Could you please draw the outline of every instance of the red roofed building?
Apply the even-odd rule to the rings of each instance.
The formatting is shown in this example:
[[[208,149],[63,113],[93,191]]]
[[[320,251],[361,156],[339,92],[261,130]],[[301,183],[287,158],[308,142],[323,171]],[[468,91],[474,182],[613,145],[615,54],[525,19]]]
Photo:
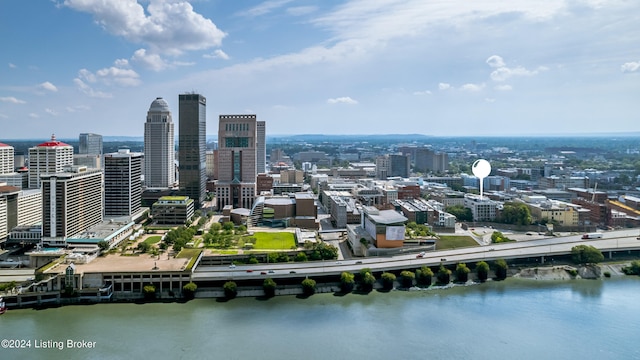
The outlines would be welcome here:
[[[73,165],[73,147],[65,143],[56,140],[55,135],[52,135],[51,140],[38,145],[29,149],[29,188],[40,188],[40,175],[43,174],[62,172],[65,165]]]

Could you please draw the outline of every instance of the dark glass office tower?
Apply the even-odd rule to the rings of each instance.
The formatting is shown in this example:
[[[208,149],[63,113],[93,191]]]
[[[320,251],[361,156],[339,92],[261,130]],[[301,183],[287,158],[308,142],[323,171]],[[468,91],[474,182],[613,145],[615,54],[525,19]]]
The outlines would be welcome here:
[[[179,135],[178,135],[179,183],[180,193],[189,197],[194,200],[196,208],[201,208],[206,198],[206,98],[199,94],[179,94]]]

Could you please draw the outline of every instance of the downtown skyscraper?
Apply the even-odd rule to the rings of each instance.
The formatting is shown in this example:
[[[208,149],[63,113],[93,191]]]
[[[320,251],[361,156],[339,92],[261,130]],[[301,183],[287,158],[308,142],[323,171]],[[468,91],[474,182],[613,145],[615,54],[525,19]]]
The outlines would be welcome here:
[[[258,161],[258,123],[255,115],[219,115],[218,144],[218,162],[216,166],[218,177],[218,181],[216,185],[217,206],[220,211],[228,205],[238,208],[251,208],[255,199]]]
[[[188,93],[179,95],[179,133],[178,137],[179,179],[179,183],[180,193],[194,200],[196,209],[201,208],[206,198],[206,98],[199,94]]]
[[[175,173],[175,151],[174,124],[172,120],[171,112],[167,103],[163,98],[159,97],[152,102],[148,112],[145,125],[144,140],[144,174],[145,178],[144,183],[147,188],[168,188],[173,186],[176,180]]]

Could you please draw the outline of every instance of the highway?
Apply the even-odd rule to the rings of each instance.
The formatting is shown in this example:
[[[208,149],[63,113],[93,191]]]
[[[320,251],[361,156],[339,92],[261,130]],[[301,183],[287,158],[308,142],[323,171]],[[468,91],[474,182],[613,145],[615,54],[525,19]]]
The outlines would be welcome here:
[[[465,248],[428,252],[421,258],[416,258],[416,254],[387,257],[374,257],[335,261],[320,261],[297,263],[258,264],[252,265],[238,265],[231,269],[229,265],[219,266],[199,266],[195,269],[192,277],[194,281],[237,279],[265,278],[336,275],[344,271],[355,273],[364,268],[369,268],[374,271],[383,271],[403,269],[414,269],[423,266],[437,266],[441,263],[448,265],[460,263],[474,263],[478,261],[492,261],[500,258],[507,259],[545,257],[570,254],[572,247],[583,244],[593,246],[603,252],[606,258],[608,251],[640,250],[640,242],[638,229],[627,229],[604,232],[602,239],[585,240],[581,239],[581,234],[562,237],[554,237]]]

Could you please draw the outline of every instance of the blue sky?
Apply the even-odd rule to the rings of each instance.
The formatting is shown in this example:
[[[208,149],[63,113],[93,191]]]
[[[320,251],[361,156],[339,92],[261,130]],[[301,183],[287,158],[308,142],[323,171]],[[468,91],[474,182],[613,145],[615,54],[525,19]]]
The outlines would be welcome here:
[[[82,132],[116,135],[142,136],[148,107],[156,97],[164,97],[178,122],[178,93],[198,92],[207,97],[207,134],[216,135],[219,114],[255,114],[267,123],[267,134],[368,134],[413,133],[439,136],[460,135],[523,135],[640,131],[640,1],[600,0],[487,0],[483,1],[437,0],[282,0],[258,1],[209,0],[180,1],[158,0],[72,0],[44,1],[4,0],[0,2],[0,140],[26,138],[75,138]]]

